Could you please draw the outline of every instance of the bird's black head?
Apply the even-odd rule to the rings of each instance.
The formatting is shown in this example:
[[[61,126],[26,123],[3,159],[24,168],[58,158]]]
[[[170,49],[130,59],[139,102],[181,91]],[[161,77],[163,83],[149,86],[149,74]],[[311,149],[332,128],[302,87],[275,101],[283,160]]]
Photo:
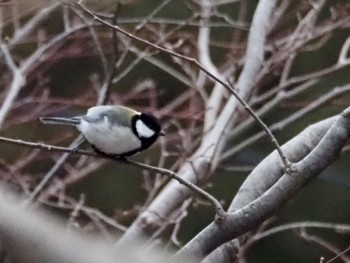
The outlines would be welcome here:
[[[142,122],[150,129],[154,131],[157,135],[160,135],[161,131],[161,125],[160,125],[158,120],[154,115],[150,113],[146,113],[142,112],[139,117]]]
[[[165,135],[162,131],[158,119],[152,114],[143,112],[139,114],[134,116],[132,120],[132,129],[134,133],[140,140],[142,144],[142,149],[145,149],[152,145],[156,140],[159,136]]]

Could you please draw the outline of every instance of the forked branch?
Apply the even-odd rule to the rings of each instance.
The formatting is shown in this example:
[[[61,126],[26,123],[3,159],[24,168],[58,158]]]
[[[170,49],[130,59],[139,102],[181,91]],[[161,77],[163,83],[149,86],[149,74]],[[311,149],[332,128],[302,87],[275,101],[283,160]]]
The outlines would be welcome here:
[[[213,74],[208,70],[200,63],[195,59],[178,53],[174,51],[160,46],[149,41],[139,37],[123,29],[117,25],[114,25],[98,16],[93,12],[84,6],[80,2],[72,1],[71,0],[70,4],[82,10],[92,17],[94,20],[99,22],[104,25],[109,27],[134,40],[139,42],[175,57],[182,59],[191,63],[204,72],[211,78],[226,88],[243,106],[246,111],[254,118],[267,134],[270,138],[272,142],[275,146],[285,166],[287,171],[290,169],[291,163],[283,152],[277,140],[272,133],[264,123],[253,111],[249,106],[233,87],[227,82],[222,80],[218,77]]]

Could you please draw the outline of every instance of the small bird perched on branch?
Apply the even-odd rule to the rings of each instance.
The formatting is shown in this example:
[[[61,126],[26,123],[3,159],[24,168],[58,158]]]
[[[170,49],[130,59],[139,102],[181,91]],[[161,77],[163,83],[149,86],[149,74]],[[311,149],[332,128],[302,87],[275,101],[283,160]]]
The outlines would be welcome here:
[[[96,151],[102,154],[123,158],[133,155],[150,147],[156,140],[160,136],[165,136],[156,117],[150,113],[138,112],[130,108],[122,106],[110,106],[106,105],[93,107],[88,110],[86,115],[73,117],[40,117],[41,122],[45,124],[55,124],[75,126],[84,136]]]

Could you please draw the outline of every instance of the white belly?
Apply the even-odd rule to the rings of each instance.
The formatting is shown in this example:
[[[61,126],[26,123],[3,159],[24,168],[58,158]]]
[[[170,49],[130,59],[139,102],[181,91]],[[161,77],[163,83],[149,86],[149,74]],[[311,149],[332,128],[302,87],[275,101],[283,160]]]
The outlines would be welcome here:
[[[141,147],[141,143],[139,139],[135,136],[131,129],[123,126],[111,127],[108,121],[102,121],[98,123],[90,123],[82,120],[78,128],[86,138],[88,142],[95,146],[99,150],[105,153],[114,155],[118,155],[132,151]]]

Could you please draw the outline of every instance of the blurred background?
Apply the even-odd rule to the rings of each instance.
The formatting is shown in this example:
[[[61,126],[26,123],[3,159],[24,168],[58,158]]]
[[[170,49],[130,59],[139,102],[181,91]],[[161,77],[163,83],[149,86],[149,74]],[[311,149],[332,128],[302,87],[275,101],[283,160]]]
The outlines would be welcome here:
[[[74,128],[42,125],[37,119],[41,116],[71,116],[84,114],[88,108],[100,103],[127,105],[140,111],[150,111],[159,117],[167,135],[150,149],[132,158],[138,161],[175,170],[192,154],[200,142],[206,100],[213,87],[212,81],[198,81],[200,73],[194,65],[135,41],[99,23],[81,9],[56,1],[10,0],[0,2],[0,33],[2,46],[0,56],[0,136],[67,147],[80,134]],[[349,106],[350,93],[347,88],[342,89],[350,80],[349,61],[339,62],[341,51],[348,57],[349,27],[350,6],[348,1],[297,1],[280,1],[274,17],[275,21],[267,39],[265,57],[268,71],[258,77],[257,86],[249,102],[257,112],[271,103],[281,89],[290,95],[272,105],[262,117],[268,126],[285,121],[305,108],[300,117],[273,131],[281,145],[311,124],[339,113]],[[117,25],[139,37],[184,55],[198,59],[198,29],[206,25],[210,30],[210,54],[213,62],[221,72],[231,69],[227,78],[233,83],[240,74],[244,61],[246,44],[252,19],[258,0],[239,1],[219,0],[213,6],[208,20],[202,19],[200,1],[113,0],[95,1],[82,1],[83,5],[109,23]],[[139,169],[103,159],[73,155],[55,173],[54,177],[37,197],[38,202],[68,222],[66,227],[76,227],[88,232],[101,234],[108,240],[114,240],[154,198],[168,179]],[[295,222],[314,221],[349,224],[350,205],[349,147],[345,147],[340,158],[258,230]],[[252,245],[246,252],[246,262],[319,262],[321,256],[329,259],[350,245],[349,233],[337,233],[332,229],[303,229],[297,228],[269,236]],[[228,151],[261,131],[258,125],[253,124],[233,137],[224,149],[228,153],[210,182],[201,186],[216,197],[227,208],[239,187],[251,170],[274,149],[270,141],[263,138],[232,153]],[[52,168],[62,154],[15,145],[0,143],[0,179],[25,196],[29,196],[42,179]],[[174,248],[184,244],[212,221],[214,214],[207,202],[194,196],[184,204],[184,212],[173,225],[178,227],[175,233],[173,228],[165,229],[159,239]],[[25,79],[14,92],[14,73],[17,69]],[[281,80],[286,63],[290,63],[287,80]],[[307,34],[301,28],[313,19],[313,26]],[[249,117],[243,111],[237,115],[242,122]],[[348,262],[350,255],[333,262]],[[336,86],[341,88],[340,94],[333,93]],[[318,15],[306,20],[314,10]],[[81,207],[78,213],[74,213],[78,203]],[[85,143],[82,148],[91,149]],[[4,109],[6,102],[11,106]]]

